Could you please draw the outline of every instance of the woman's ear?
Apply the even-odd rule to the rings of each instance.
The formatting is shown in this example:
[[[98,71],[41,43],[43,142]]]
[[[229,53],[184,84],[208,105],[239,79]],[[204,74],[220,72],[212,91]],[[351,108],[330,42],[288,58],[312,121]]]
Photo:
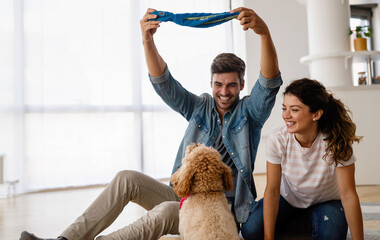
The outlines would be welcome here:
[[[321,109],[317,111],[313,114],[313,121],[317,121],[321,118],[323,114],[323,110]]]

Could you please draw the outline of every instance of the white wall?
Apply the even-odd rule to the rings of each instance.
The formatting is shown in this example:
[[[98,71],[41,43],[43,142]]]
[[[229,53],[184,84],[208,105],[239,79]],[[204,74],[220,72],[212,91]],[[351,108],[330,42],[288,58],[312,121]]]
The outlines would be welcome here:
[[[356,132],[358,136],[363,136],[362,141],[358,144],[354,144],[354,153],[357,158],[356,167],[356,183],[360,185],[380,185],[380,179],[379,171],[380,167],[380,146],[379,138],[380,134],[380,112],[378,112],[380,100],[380,85],[374,85],[370,86],[347,87],[337,88],[331,88],[337,98],[341,99],[353,114],[352,118],[358,128]]]

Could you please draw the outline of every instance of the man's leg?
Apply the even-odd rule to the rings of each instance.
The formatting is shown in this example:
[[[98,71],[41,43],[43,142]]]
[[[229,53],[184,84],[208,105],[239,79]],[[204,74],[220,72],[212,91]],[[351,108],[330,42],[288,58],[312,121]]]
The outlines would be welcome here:
[[[313,206],[308,209],[313,225],[313,230],[312,234],[314,239],[325,239],[338,240],[347,238],[348,226],[345,216],[344,210],[340,200],[334,200],[317,204]]]
[[[179,201],[179,197],[177,197],[172,188],[144,174],[134,171],[120,171],[97,198],[81,216],[77,218],[75,222],[68,227],[60,236],[67,238],[68,240],[89,239],[93,239],[113,222],[121,212],[126,205],[131,201],[136,203],[147,210],[150,210],[161,203],[167,201]],[[24,240],[22,237],[20,240]]]
[[[243,223],[241,227],[241,233],[244,239],[248,239],[252,240],[259,239],[263,239],[264,237],[264,233],[263,212],[263,197],[262,199],[255,203],[251,212],[248,218],[247,222]]]
[[[137,240],[146,239],[153,240],[158,239],[162,236],[168,234],[179,234],[178,228],[179,222],[179,201],[168,201],[160,204],[155,207],[142,217],[135,222],[126,227],[116,231],[106,236],[99,236],[96,240]]]

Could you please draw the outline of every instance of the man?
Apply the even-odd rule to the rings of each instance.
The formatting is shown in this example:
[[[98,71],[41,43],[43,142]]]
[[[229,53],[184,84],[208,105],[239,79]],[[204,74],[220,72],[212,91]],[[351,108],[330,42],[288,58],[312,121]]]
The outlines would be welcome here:
[[[220,54],[215,58],[211,67],[211,84],[213,96],[206,94],[197,96],[187,91],[172,77],[166,64],[158,52],[153,37],[161,22],[153,20],[158,16],[151,14],[155,9],[149,9],[140,21],[143,43],[150,79],[155,90],[170,107],[181,114],[190,122],[180,146],[174,165],[173,173],[179,168],[187,145],[194,142],[201,143],[215,147],[221,154],[224,162],[232,168],[234,179],[234,190],[226,194],[235,216],[236,220],[239,224],[246,222],[256,198],[256,191],[252,175],[257,148],[260,138],[261,128],[268,117],[274,104],[276,95],[282,82],[278,67],[277,56],[268,28],[261,18],[252,9],[238,8],[231,12],[240,12],[237,18],[241,23],[244,30],[252,29],[261,39],[261,75],[252,90],[251,95],[240,99],[239,94],[244,87],[244,78],[245,66],[244,62],[233,54]],[[178,219],[180,197],[176,196],[171,187],[136,171],[123,171],[118,173],[102,193],[82,215],[60,235],[59,239],[93,239],[114,221],[129,201],[133,201],[148,210],[147,214],[142,217],[132,224],[105,236],[100,236],[96,239],[157,239],[164,234],[178,234]],[[29,232],[23,232],[20,240],[41,240]]]

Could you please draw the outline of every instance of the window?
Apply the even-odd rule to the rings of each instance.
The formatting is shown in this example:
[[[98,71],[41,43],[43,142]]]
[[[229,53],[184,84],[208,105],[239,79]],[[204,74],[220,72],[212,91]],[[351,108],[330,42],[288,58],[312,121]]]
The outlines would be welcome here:
[[[156,178],[169,177],[178,147],[187,125],[186,120],[168,108],[155,93],[149,81],[142,47],[139,21],[148,7],[179,13],[184,12],[216,12],[229,11],[229,1],[215,0],[210,1],[160,0],[143,1],[123,0],[106,1],[70,0],[31,0],[19,1],[5,0],[0,2],[0,79],[0,131],[0,154],[5,154],[5,180],[20,180],[18,192],[44,189],[107,183],[118,171],[126,169],[142,171]],[[208,90],[210,78],[209,67],[212,59],[220,52],[232,52],[231,22],[210,29],[197,29],[178,26],[172,23],[163,23],[155,35],[156,44],[174,76],[188,89],[197,94]]]
[[[356,5],[351,7],[351,8],[350,28],[355,30],[356,26],[373,26],[372,21],[372,9],[373,5]],[[373,49],[372,44],[372,40],[370,37],[368,40],[368,49],[371,50]],[[354,50],[352,45],[351,51],[352,50]],[[352,34],[352,40],[354,36]]]

